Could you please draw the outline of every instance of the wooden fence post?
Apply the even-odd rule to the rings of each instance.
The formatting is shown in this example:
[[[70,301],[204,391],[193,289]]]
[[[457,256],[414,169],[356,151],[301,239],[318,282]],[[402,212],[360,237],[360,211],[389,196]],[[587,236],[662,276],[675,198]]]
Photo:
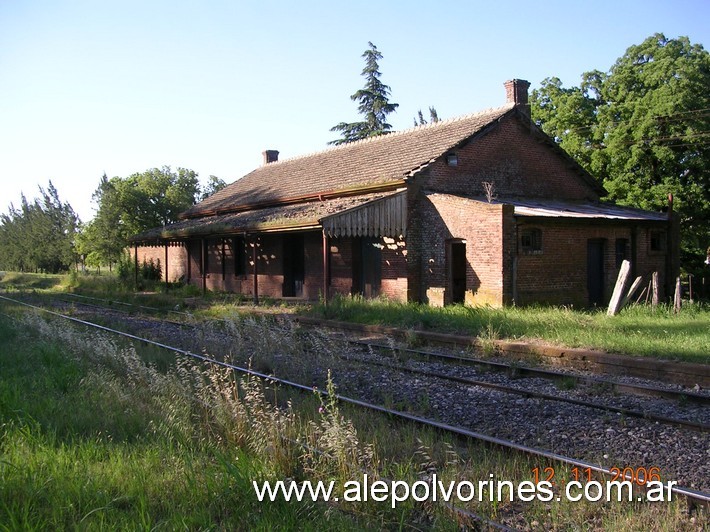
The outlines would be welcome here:
[[[658,272],[654,271],[652,275],[652,307],[657,307],[659,303],[659,293]]]
[[[622,298],[626,282],[629,276],[630,270],[630,263],[628,260],[624,260],[621,265],[614,290],[610,301],[607,313],[608,316],[613,316],[618,313],[619,309],[621,308]]]

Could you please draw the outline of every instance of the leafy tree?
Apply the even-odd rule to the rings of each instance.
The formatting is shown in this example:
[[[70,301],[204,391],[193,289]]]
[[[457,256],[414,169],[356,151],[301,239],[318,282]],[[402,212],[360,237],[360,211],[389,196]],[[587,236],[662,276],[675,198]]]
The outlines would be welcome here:
[[[148,229],[169,224],[176,221],[179,214],[195,204],[200,194],[199,182],[197,173],[191,170],[180,168],[173,172],[169,166],[164,166],[160,169],[154,168],[141,173],[134,174],[125,179],[116,178],[112,179],[111,183],[115,189],[121,223],[125,228],[127,235],[137,234]]]
[[[203,200],[221,190],[227,186],[227,183],[219,177],[210,174],[207,184],[203,187],[201,197],[202,201]]]
[[[372,42],[368,42],[369,47],[362,55],[365,60],[365,66],[362,73],[366,80],[365,87],[351,95],[351,99],[358,102],[358,112],[365,117],[363,121],[349,123],[341,122],[329,130],[342,133],[342,138],[331,141],[330,145],[338,145],[389,133],[392,127],[387,121],[387,115],[395,111],[399,104],[389,102],[391,88],[380,81],[381,75],[378,62],[383,56]]]
[[[580,87],[563,88],[558,78],[548,78],[531,96],[532,118],[587,169],[601,178],[610,198],[624,204],[657,210],[666,205],[669,192],[674,195],[674,208],[681,218],[682,246],[687,258],[700,259],[710,241],[710,123],[710,54],[700,45],[691,43],[687,37],[669,39],[659,33],[628,49],[606,73],[594,71],[583,74]]]
[[[176,221],[179,214],[196,203],[198,198],[204,198],[206,194],[215,192],[226,184],[220,179],[212,175],[203,192],[199,185],[198,174],[191,170],[179,168],[174,172],[168,165],[132,175],[126,178],[114,177],[110,179],[104,174],[92,197],[98,208],[95,218],[83,227],[81,236],[78,241],[81,254],[85,259],[89,258],[93,264],[100,263],[110,267],[120,262],[131,236],[152,228],[169,224]]]

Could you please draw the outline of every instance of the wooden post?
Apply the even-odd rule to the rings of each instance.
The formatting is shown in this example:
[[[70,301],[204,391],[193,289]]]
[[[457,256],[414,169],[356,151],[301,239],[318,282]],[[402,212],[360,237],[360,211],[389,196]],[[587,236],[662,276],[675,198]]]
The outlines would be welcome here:
[[[186,240],[185,242],[187,262],[187,284],[191,284],[192,267],[191,266],[191,244],[190,240]]]
[[[651,303],[654,308],[658,306],[659,302],[659,291],[658,272],[654,271],[652,275],[652,294]]]
[[[628,260],[624,260],[621,265],[616,284],[609,305],[607,313],[608,316],[613,316],[617,314],[621,307],[621,302],[626,282],[629,276],[630,268],[630,263]]]
[[[225,243],[225,238],[222,238],[221,243],[221,255],[222,275],[223,285],[225,284],[226,276],[226,266],[225,259],[226,255],[225,248],[226,244]],[[226,289],[226,286],[223,286],[223,289]]]
[[[674,298],[674,312],[680,312],[681,308],[681,294],[682,290],[681,285],[681,278],[677,276],[676,280]]]
[[[166,292],[169,288],[169,283],[168,278],[169,280],[168,273],[169,275],[168,268],[168,244],[166,241],[165,246],[165,251],[164,255],[165,259],[164,270],[165,278],[165,282]]]
[[[689,299],[692,304],[693,301],[693,286],[692,288],[693,277],[694,277],[692,273],[688,274],[689,294]]]
[[[620,311],[634,295],[638,289],[642,281],[642,277],[638,276],[634,281],[631,286],[626,296],[623,298],[619,307]]]
[[[324,229],[322,233],[323,253],[323,302],[326,307],[328,304],[328,292],[330,283],[329,254],[329,238]]]
[[[254,305],[259,305],[258,286],[258,265],[257,261],[258,257],[257,248],[257,237],[255,236],[252,242],[253,278],[253,301]]]
[[[138,244],[136,244],[138,243],[134,244],[134,255],[135,277],[135,288],[137,292],[139,288],[139,284],[138,277],[139,279],[138,261]]]
[[[206,260],[207,262],[206,253],[206,242],[203,237],[201,240],[201,264],[202,286],[202,294],[204,298],[206,291]]]

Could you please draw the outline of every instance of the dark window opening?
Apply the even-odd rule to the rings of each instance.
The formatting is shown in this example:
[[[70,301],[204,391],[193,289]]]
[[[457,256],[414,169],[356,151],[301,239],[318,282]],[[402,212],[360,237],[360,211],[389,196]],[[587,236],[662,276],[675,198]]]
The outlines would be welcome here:
[[[239,236],[234,238],[232,243],[233,247],[234,265],[234,272],[235,276],[245,276],[247,273],[247,254],[245,237]]]
[[[628,260],[628,240],[623,238],[617,238],[615,244],[615,259],[616,268],[620,268],[624,260]]]
[[[650,251],[662,252],[666,250],[666,231],[651,231],[650,236]]]
[[[521,236],[521,249],[524,254],[542,254],[542,233],[541,229],[527,229],[522,231]]]

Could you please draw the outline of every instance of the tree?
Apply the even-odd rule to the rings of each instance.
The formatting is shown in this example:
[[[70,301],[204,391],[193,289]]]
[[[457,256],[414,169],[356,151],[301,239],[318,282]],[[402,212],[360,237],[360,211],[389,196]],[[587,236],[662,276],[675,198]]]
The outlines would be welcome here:
[[[414,119],[414,127],[425,125],[430,122],[431,124],[439,122],[439,118],[436,109],[432,106],[429,107],[430,118],[429,122],[424,118],[421,110],[422,109],[418,110],[418,115]]]
[[[710,112],[710,54],[700,45],[692,45],[687,37],[668,39],[660,32],[627,49],[606,74],[595,70],[582,75],[582,86],[564,89],[559,79],[549,78],[531,95],[532,118],[587,169],[601,178],[610,198],[624,204],[658,211],[666,205],[668,193],[674,195],[674,208],[681,218],[681,247],[687,259],[700,260],[710,240]]]
[[[0,267],[20,271],[40,271],[50,273],[56,273],[70,269],[75,261],[75,239],[79,219],[69,204],[61,202],[57,191],[50,180],[46,190],[39,186],[40,197],[30,204],[23,194],[21,201],[21,206],[18,210],[11,204],[7,214],[0,215]]]
[[[212,175],[203,192],[200,187],[197,173],[189,169],[179,168],[174,172],[168,165],[133,174],[127,178],[115,177],[108,179],[104,173],[92,198],[97,205],[97,212],[95,218],[83,227],[79,243],[79,249],[84,260],[91,256],[90,262],[111,266],[121,260],[131,236],[152,228],[176,222],[179,214],[195,204],[198,198],[204,198],[205,194],[215,192],[225,185],[224,181]]]
[[[218,177],[210,174],[207,184],[203,187],[201,197],[202,201],[203,200],[221,190],[227,186],[226,182]]]
[[[200,195],[198,176],[196,172],[182,168],[172,171],[168,165],[132,175],[127,178],[112,178],[110,182],[115,191],[115,197],[111,194],[110,201],[116,201],[116,207],[120,213],[120,223],[125,229],[125,235],[130,236],[155,227],[162,226],[175,222],[179,214],[195,204]]]
[[[399,104],[389,102],[391,88],[380,81],[381,75],[378,62],[383,56],[372,42],[368,42],[369,49],[361,55],[365,60],[365,66],[362,73],[366,80],[365,87],[351,95],[351,99],[358,102],[358,112],[365,117],[363,121],[349,123],[341,122],[329,130],[342,133],[342,138],[332,141],[328,144],[337,145],[389,133],[392,127],[387,121],[387,115],[395,111]]]

